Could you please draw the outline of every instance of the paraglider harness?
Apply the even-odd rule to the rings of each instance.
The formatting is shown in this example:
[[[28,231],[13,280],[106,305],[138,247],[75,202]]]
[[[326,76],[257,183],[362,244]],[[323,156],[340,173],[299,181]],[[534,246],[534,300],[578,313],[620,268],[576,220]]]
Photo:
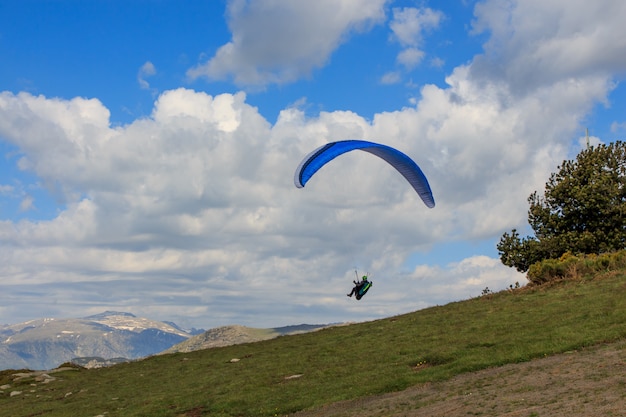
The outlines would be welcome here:
[[[368,279],[367,275],[364,275],[361,281],[357,281],[353,281],[356,286],[354,291],[355,293],[355,297],[358,301],[359,300],[364,296],[371,287],[372,286],[372,282],[368,280]],[[355,270],[356,277],[357,275],[357,280],[358,280],[358,274]]]

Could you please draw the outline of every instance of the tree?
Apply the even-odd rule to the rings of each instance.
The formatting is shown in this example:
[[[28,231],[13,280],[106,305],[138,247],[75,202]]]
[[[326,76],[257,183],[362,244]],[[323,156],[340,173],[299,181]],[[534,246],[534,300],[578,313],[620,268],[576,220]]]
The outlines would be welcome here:
[[[546,259],[558,258],[567,251],[576,254],[597,254],[615,251],[626,248],[626,143],[618,141],[608,145],[604,144],[586,149],[579,153],[574,161],[566,160],[550,178],[546,184],[544,194],[532,193],[528,199],[530,206],[528,213],[528,221],[534,232],[534,236],[521,238],[514,228],[511,233],[504,233],[497,246],[502,263],[525,273],[533,263]]]

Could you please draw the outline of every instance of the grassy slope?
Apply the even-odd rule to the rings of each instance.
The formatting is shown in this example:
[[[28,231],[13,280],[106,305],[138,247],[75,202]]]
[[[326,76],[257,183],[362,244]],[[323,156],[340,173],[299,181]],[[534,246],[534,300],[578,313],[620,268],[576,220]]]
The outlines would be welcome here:
[[[427,381],[443,380],[457,374],[508,363],[528,360],[602,342],[626,338],[626,275],[622,272],[593,280],[565,282],[557,285],[495,294],[381,320],[236,346],[160,356],[137,362],[102,369],[71,371],[55,374],[59,380],[31,386],[32,380],[13,382],[8,374],[0,375],[0,386],[9,382],[12,386],[0,395],[0,415],[93,416],[197,416],[201,415],[246,416],[275,416],[340,400],[398,390]],[[22,390],[24,394],[8,397],[11,390]],[[241,360],[231,364],[232,357]]]

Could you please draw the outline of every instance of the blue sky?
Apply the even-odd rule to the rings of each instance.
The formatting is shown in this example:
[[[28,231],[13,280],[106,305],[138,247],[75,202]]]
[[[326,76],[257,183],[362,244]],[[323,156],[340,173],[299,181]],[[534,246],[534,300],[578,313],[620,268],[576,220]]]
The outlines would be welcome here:
[[[154,98],[149,93],[186,86],[212,94],[240,91],[243,86],[230,83],[203,80],[191,81],[185,74],[192,65],[208,58],[231,37],[225,15],[226,1],[188,1],[182,6],[174,1],[137,1],[128,3],[113,1],[28,1],[22,2],[3,2],[4,20],[3,54],[8,62],[23,63],[19,65],[8,65],[2,70],[11,91],[45,92],[54,97],[96,97],[111,110],[113,123],[127,123],[150,114]],[[472,18],[471,6],[458,3],[441,21],[437,28],[427,29],[430,38],[422,42],[422,49],[429,52],[428,63],[403,74],[405,83],[383,84],[380,79],[387,72],[398,70],[395,59],[402,46],[399,41],[390,41],[389,28],[380,23],[358,35],[358,42],[348,38],[322,60],[326,65],[312,68],[308,74],[285,85],[268,84],[253,89],[248,99],[269,121],[274,121],[279,111],[306,96],[312,112],[349,109],[369,118],[377,112],[398,108],[398,99],[417,95],[424,79],[443,85],[446,72],[454,68],[454,62],[469,61],[473,54],[480,51],[482,36],[465,36]],[[142,76],[150,85],[149,91],[138,89],[138,71],[147,62],[153,63],[155,74]],[[415,1],[387,3],[387,13],[396,8],[416,6]],[[117,80],[114,89],[110,84],[111,79]],[[429,63],[437,57],[442,63]],[[406,89],[409,82],[416,84]]]
[[[373,319],[479,295],[484,287],[500,290],[525,277],[499,263],[495,245],[502,233],[515,228],[528,232],[526,197],[542,187],[562,160],[574,157],[584,144],[585,127],[589,129],[592,144],[622,139],[626,127],[624,77],[626,66],[626,5],[620,0],[594,2],[554,0],[533,1],[493,0],[448,2],[365,0],[301,2],[258,0],[190,1],[0,1],[0,323],[14,323],[40,317],[80,317],[112,309],[204,328],[234,323],[260,327]],[[396,172],[367,154],[347,155],[324,168],[303,190],[293,187],[292,173],[304,155],[324,143],[344,139],[366,139],[397,147],[415,159],[429,179],[438,206],[428,210]],[[355,268],[370,272],[375,283],[371,294],[359,302],[347,298]]]

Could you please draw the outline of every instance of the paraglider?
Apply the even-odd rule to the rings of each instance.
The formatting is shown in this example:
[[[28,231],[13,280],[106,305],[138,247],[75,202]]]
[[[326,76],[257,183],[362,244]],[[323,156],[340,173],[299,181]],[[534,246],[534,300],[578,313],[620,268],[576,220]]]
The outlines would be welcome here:
[[[305,157],[297,168],[294,175],[294,182],[296,187],[303,188],[313,175],[326,164],[337,157],[353,150],[361,150],[377,156],[384,160],[396,169],[409,183],[417,193],[427,207],[433,208],[435,203],[430,186],[426,177],[417,164],[410,158],[399,150],[382,144],[361,140],[345,140],[329,143],[318,148]]]
[[[398,150],[387,145],[361,140],[344,140],[329,143],[316,149],[305,157],[298,166],[294,174],[294,183],[297,188],[303,188],[316,172],[329,162],[341,155],[354,150],[361,150],[372,154],[384,160],[398,171],[409,183],[417,193],[425,205],[432,209],[436,204],[428,180],[420,168],[410,157]],[[365,295],[372,286],[372,283],[365,274],[359,282],[358,274],[356,270],[357,281],[353,281],[355,286],[347,296],[352,297],[353,294],[358,301]]]
[[[358,281],[358,274],[355,269],[356,278],[357,276],[357,281],[352,282],[356,285],[352,290],[347,296],[351,298],[354,293],[356,299],[359,300],[363,297],[372,286],[372,282],[368,280],[368,275],[364,275],[360,281]]]

